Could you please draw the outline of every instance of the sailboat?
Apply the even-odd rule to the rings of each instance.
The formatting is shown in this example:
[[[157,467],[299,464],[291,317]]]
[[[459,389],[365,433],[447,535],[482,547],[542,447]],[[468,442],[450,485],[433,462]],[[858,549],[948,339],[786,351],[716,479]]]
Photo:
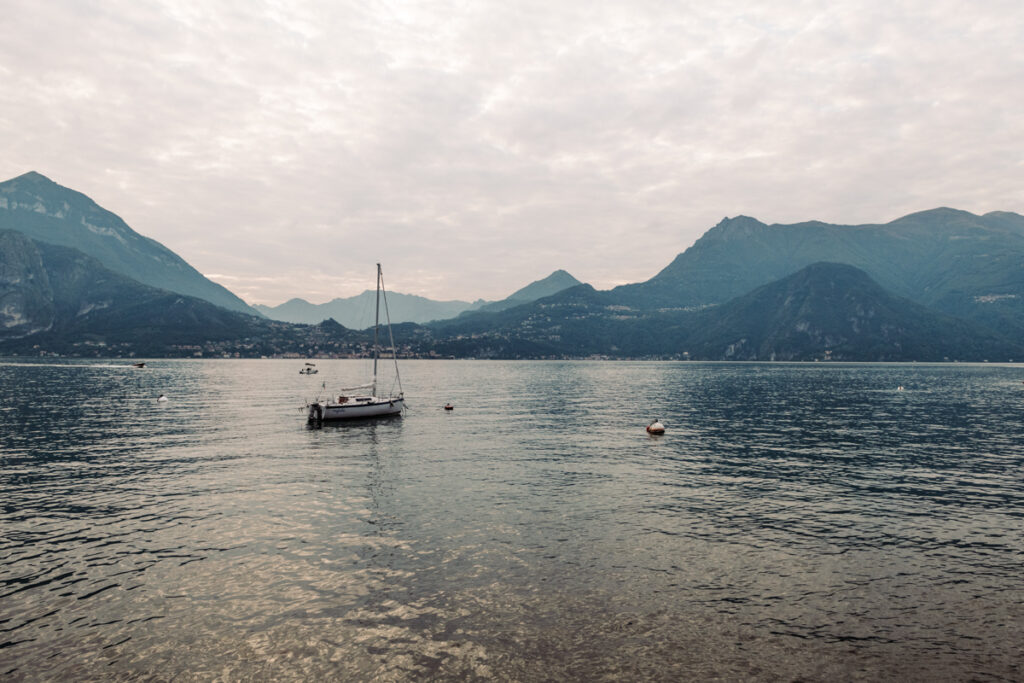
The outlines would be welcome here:
[[[308,422],[319,423],[328,421],[381,417],[401,414],[404,407],[404,395],[402,391],[395,348],[383,279],[381,265],[377,263],[377,293],[373,345],[373,374],[371,383],[358,386],[339,389],[337,394],[325,400],[320,398],[307,404]],[[384,309],[392,357],[395,365],[394,383],[388,391],[378,391],[378,366],[380,359],[380,314],[382,297],[384,302]]]

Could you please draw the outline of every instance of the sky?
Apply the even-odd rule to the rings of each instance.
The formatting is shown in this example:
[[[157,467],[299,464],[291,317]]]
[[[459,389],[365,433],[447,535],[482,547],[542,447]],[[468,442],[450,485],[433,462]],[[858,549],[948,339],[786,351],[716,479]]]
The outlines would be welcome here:
[[[0,181],[33,170],[87,195],[249,302],[275,305],[296,296],[317,303],[372,288],[378,260],[389,290],[441,299],[497,299],[560,268],[600,289],[650,278],[725,216],[749,215],[771,224],[818,220],[842,224],[883,223],[916,211],[945,206],[976,212],[1024,210],[1024,4],[1018,0],[692,1],[497,0],[412,2],[323,0],[3,0],[0,27]]]

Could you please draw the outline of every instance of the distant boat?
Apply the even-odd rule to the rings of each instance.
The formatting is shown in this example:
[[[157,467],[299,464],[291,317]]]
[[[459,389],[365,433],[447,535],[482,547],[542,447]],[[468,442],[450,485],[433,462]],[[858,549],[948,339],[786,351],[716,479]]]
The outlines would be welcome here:
[[[377,263],[377,292],[373,347],[373,374],[371,383],[358,386],[338,389],[338,393],[325,400],[319,399],[307,404],[308,422],[319,423],[330,421],[380,417],[394,415],[400,415],[404,407],[404,395],[402,391],[393,336],[384,288],[381,265]],[[380,359],[379,331],[380,327],[380,306],[383,297],[384,307],[392,357],[395,365],[395,382],[385,397],[384,392],[378,393],[378,363]]]
[[[133,363],[133,367],[138,368],[144,368],[146,367],[146,363],[144,362]]]
[[[317,374],[318,370],[313,364],[307,363],[305,368],[299,371],[299,374],[303,374],[308,375]]]

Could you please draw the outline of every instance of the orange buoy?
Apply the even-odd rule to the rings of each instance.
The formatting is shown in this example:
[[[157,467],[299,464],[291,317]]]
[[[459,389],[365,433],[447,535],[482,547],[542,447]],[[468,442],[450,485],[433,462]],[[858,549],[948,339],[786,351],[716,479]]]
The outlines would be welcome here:
[[[646,431],[650,434],[665,434],[665,428],[658,418],[646,427]]]

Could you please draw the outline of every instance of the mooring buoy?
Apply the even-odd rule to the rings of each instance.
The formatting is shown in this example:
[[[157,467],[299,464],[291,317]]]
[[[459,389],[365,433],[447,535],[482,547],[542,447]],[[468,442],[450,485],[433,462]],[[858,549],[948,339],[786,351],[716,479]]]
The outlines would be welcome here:
[[[650,434],[665,434],[665,429],[664,425],[659,421],[661,420],[656,419],[646,427],[646,431]]]

